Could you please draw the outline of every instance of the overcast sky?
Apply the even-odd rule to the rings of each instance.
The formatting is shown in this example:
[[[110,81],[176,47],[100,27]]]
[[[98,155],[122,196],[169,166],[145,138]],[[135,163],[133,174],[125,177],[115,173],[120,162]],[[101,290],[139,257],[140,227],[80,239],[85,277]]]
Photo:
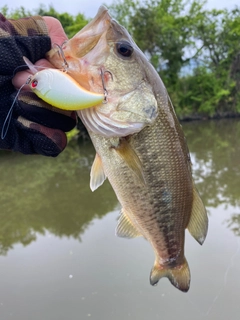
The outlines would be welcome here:
[[[67,12],[71,14],[71,15],[75,15],[80,12],[85,14],[85,16],[90,18],[95,16],[99,7],[102,3],[111,4],[114,0],[107,0],[103,1],[99,0],[73,0],[69,1],[51,0],[19,0],[1,0],[0,7],[7,5],[9,9],[15,9],[21,6],[32,11],[34,9],[38,8],[41,3],[47,6],[47,8],[50,3],[54,7],[56,11],[60,13],[63,12]],[[230,9],[234,8],[237,4],[240,5],[240,0],[208,0],[207,5],[208,8],[214,8],[219,9],[226,8]]]

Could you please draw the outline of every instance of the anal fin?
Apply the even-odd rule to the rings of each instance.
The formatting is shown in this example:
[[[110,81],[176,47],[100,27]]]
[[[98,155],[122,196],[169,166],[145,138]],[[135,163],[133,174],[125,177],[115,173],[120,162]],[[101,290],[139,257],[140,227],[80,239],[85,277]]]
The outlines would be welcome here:
[[[135,228],[130,219],[126,213],[122,209],[120,217],[118,221],[118,224],[116,228],[116,235],[120,237],[127,238],[133,238],[138,237],[143,235]]]
[[[193,191],[193,203],[191,215],[189,223],[187,227],[190,233],[199,243],[199,244],[203,244],[204,241],[206,237],[208,228],[208,218],[206,210],[196,188],[194,186]]]
[[[98,187],[102,185],[106,178],[102,164],[102,162],[100,157],[97,152],[93,163],[93,164],[91,168],[90,177],[90,187],[92,191],[95,191]]]

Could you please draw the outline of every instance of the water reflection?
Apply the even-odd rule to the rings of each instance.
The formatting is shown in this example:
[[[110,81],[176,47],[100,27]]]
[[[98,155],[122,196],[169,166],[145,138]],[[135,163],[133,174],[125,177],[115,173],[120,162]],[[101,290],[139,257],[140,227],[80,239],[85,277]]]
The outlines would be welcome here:
[[[239,139],[240,135],[240,120],[220,120],[218,121],[212,121],[188,123],[184,123],[184,131],[186,135],[193,163],[193,171],[197,186],[206,206],[216,207],[220,204],[231,205],[236,207],[240,206],[240,149]]]
[[[95,153],[91,144],[85,142],[80,144],[72,142],[68,147],[58,158],[54,159],[37,156],[27,156],[1,151],[0,155],[1,167],[0,165],[1,185],[0,202],[1,206],[0,217],[0,254],[4,254],[18,242],[27,245],[36,239],[36,233],[44,234],[46,230],[59,237],[66,236],[81,240],[81,235],[95,217],[100,218],[118,205],[116,198],[108,182],[93,193],[89,190],[89,172]],[[226,208],[230,205],[236,209],[228,223],[228,225],[236,235],[240,235],[240,214],[238,213],[240,205],[240,169],[239,165],[240,153],[239,139],[240,135],[240,120],[222,120],[220,121],[192,122],[183,124],[184,131],[188,141],[193,164],[193,171],[197,187],[207,207],[216,207],[223,203]]]
[[[91,144],[80,145],[72,144],[57,159],[49,159],[37,156],[25,156],[4,152],[0,153],[1,192],[0,197],[0,248],[2,254],[9,254],[0,257],[1,272],[0,283],[0,319],[9,320],[56,320],[101,319],[108,320],[137,319],[141,320],[154,319],[174,320],[178,318],[188,320],[239,319],[240,261],[240,237],[240,222],[239,163],[240,153],[238,140],[240,127],[240,121],[216,121],[184,123],[183,127],[188,140],[193,162],[193,170],[197,185],[207,207],[210,217],[209,231],[206,241],[202,247],[186,232],[186,254],[192,274],[191,289],[186,295],[172,287],[167,279],[162,279],[156,288],[149,285],[148,276],[154,260],[154,255],[148,242],[141,238],[130,240],[115,237],[114,232],[119,206],[115,196],[107,181],[93,194],[89,187],[89,173],[94,154]]]
[[[204,202],[207,207],[217,207],[223,204],[226,210],[230,205],[237,209],[231,214],[231,218],[226,220],[226,224],[236,235],[240,236],[240,148],[239,140],[240,134],[240,122],[238,118],[233,120],[225,120],[188,123],[184,123],[184,131],[187,137],[193,164],[193,170],[198,189],[202,197]]]
[[[232,214],[230,219],[226,220],[227,225],[233,232],[236,236],[240,236],[240,213],[234,213]]]
[[[0,152],[0,158],[1,164],[0,168],[1,184],[0,202],[1,206],[0,217],[0,254],[4,254],[18,242],[27,245],[36,239],[36,233],[44,234],[46,230],[59,237],[66,236],[81,240],[81,235],[88,226],[92,219],[96,217],[100,218],[108,212],[112,210],[117,204],[116,198],[108,182],[101,188],[93,193],[89,190],[89,174],[92,162],[94,158],[94,151],[91,143],[84,143],[84,146],[79,146],[75,143],[69,145],[67,149],[56,159],[47,158],[39,156],[27,156],[6,152]]]

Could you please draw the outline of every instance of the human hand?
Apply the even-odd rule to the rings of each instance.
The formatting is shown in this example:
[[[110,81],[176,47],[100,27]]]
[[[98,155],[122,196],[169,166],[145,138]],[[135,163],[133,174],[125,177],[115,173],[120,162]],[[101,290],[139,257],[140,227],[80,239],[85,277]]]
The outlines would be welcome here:
[[[3,123],[6,118],[10,108],[9,101],[13,102],[14,98],[18,92],[14,88],[18,89],[25,83],[30,74],[29,70],[18,72],[12,80],[13,87],[9,93],[4,92],[2,102],[0,102],[0,129],[5,139],[0,139],[0,149],[10,149],[28,154],[38,153],[48,156],[56,156],[65,148],[67,141],[65,132],[71,130],[76,124],[76,118],[75,113],[56,109],[43,101],[31,92],[21,90],[13,108],[13,113],[6,132],[3,132]],[[32,55],[28,53],[38,51],[34,44],[48,40],[48,44],[39,48],[40,53],[34,58],[35,66],[50,67],[54,67],[45,59],[38,59],[45,55],[51,48],[51,44],[56,43],[61,45],[67,38],[61,24],[57,19],[50,17],[43,17],[47,27],[51,42],[47,39],[47,35],[36,37],[27,36],[22,42],[27,41],[19,49],[18,55],[22,55],[18,59],[14,59],[14,62],[9,70],[9,76],[12,76],[16,67],[22,65],[22,56],[27,56],[31,61]],[[10,33],[8,41],[15,42],[14,38]],[[0,79],[2,74],[1,69],[1,59],[0,62]],[[28,47],[31,40],[34,43]],[[9,62],[6,57],[4,63]],[[20,23],[21,18],[15,22]],[[1,32],[1,20],[0,22],[0,34]],[[28,20],[28,29],[30,23]],[[27,22],[25,20],[22,24]],[[19,62],[21,57],[21,63]]]
[[[48,33],[51,40],[51,47],[55,44],[61,46],[63,42],[67,40],[68,39],[62,26],[60,22],[60,21],[55,18],[49,16],[45,16],[41,18],[43,18],[46,24],[48,29]],[[25,84],[28,78],[32,73],[29,69],[27,70],[16,73],[12,81],[14,86],[17,88],[21,87],[24,82]],[[44,59],[39,59],[34,65],[37,69],[42,70],[42,68],[55,68],[48,60]],[[27,85],[26,87],[23,89],[27,89]]]

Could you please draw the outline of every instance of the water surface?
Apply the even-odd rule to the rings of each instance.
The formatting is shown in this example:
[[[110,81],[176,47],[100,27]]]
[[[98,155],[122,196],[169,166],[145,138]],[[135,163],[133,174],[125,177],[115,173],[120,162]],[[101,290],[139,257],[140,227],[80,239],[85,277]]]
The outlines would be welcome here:
[[[79,319],[116,320],[130,319],[135,320],[161,319],[168,320],[182,319],[186,320],[211,319],[239,319],[240,307],[240,150],[239,142],[240,132],[240,120],[222,120],[220,121],[192,122],[183,124],[192,158],[194,175],[198,189],[208,210],[210,226],[207,238],[202,247],[186,232],[186,255],[192,274],[191,287],[188,293],[183,293],[174,288],[167,279],[162,279],[156,287],[149,286],[149,275],[154,259],[153,251],[147,241],[140,238],[128,240],[115,237],[114,231],[120,207],[108,181],[93,194],[89,188],[89,174],[95,151],[90,144],[79,145],[73,142],[57,159],[50,159],[39,156],[26,156],[1,151],[0,156],[0,207],[0,320],[75,320]]]

